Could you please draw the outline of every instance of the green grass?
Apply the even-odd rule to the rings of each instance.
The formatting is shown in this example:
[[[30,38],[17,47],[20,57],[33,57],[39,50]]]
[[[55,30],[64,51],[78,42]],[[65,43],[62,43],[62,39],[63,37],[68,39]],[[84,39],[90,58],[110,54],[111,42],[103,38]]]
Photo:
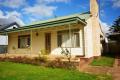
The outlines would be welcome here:
[[[105,66],[112,67],[114,63],[114,57],[112,56],[101,56],[100,58],[96,59],[93,60],[91,64],[91,65],[96,66],[103,66],[104,67]]]
[[[85,73],[83,73],[78,71],[72,70],[58,69],[54,68],[56,69],[42,67],[38,66],[35,66],[26,64],[22,64],[7,62],[0,62],[0,80],[112,80],[111,77],[112,76],[100,75],[96,75]]]

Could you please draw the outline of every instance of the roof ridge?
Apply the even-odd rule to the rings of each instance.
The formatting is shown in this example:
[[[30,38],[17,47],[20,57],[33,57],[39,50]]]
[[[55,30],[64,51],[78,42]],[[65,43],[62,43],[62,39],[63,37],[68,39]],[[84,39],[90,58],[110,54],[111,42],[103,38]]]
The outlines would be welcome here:
[[[84,14],[90,14],[90,11],[86,11],[88,12],[78,13],[72,14],[64,16],[60,16],[56,18],[50,18],[52,19],[43,20],[30,23],[32,24],[24,25],[27,26],[38,24],[43,23],[50,21],[60,20],[61,19],[73,17],[77,17]]]

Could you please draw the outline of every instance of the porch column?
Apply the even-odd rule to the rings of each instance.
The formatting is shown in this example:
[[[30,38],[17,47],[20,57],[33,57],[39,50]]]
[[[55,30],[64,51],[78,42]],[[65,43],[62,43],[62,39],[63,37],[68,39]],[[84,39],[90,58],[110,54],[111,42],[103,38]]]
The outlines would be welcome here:
[[[71,55],[71,48],[72,44],[71,33],[71,24],[69,24],[69,32],[70,44],[70,57]]]
[[[85,31],[85,27],[83,27],[82,32],[83,36],[82,34],[82,39],[83,51],[83,56],[86,56],[86,46],[85,48],[86,44]]]
[[[30,52],[32,55],[32,30],[30,30],[30,48],[31,52]]]

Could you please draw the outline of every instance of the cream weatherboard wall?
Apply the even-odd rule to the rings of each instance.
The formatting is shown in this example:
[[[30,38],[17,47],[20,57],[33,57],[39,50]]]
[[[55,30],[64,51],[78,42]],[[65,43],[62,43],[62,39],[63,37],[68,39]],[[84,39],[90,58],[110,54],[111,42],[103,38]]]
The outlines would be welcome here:
[[[85,57],[88,58],[93,57],[93,37],[92,39],[93,34],[92,25],[91,19],[90,17],[87,21],[87,24],[84,28],[84,34],[85,48]]]
[[[21,53],[28,54],[37,54],[41,52],[39,51],[45,49],[45,33],[51,33],[51,53],[49,54],[54,55],[61,55],[61,47],[60,49],[57,45],[57,31],[66,30],[70,29],[69,28],[68,25],[64,25],[66,26],[60,26],[52,28],[44,29],[40,29],[32,30],[32,32],[30,31],[17,32],[13,33],[9,33],[8,36],[9,34],[8,38],[9,36],[8,45],[8,53],[23,54]],[[83,35],[84,26],[81,24],[72,24],[71,27],[71,29],[79,29],[80,45],[80,47],[78,48],[66,48],[71,51],[72,55],[81,55],[81,57],[84,53],[83,49],[84,50],[83,44],[84,45],[83,41],[83,37],[84,33]],[[28,34],[32,34],[31,39],[32,39],[31,42],[31,47],[27,48],[23,48],[23,49],[18,48],[18,36],[21,35],[30,35]],[[36,31],[38,34],[38,36],[36,36]]]

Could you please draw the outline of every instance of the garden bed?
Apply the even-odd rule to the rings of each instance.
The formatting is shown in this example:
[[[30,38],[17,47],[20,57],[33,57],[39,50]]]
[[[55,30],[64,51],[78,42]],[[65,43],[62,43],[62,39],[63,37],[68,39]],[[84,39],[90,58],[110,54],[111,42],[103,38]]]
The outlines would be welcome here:
[[[79,65],[79,62],[71,62],[73,61],[69,62],[68,60],[64,61],[63,62],[61,58],[56,58],[53,60],[47,60],[49,59],[45,56],[41,56],[32,58],[26,57],[17,56],[15,57],[0,57],[0,61],[2,61],[7,62],[5,61],[10,62],[20,63],[29,64],[41,66],[54,68],[58,68],[71,69],[78,69]]]

